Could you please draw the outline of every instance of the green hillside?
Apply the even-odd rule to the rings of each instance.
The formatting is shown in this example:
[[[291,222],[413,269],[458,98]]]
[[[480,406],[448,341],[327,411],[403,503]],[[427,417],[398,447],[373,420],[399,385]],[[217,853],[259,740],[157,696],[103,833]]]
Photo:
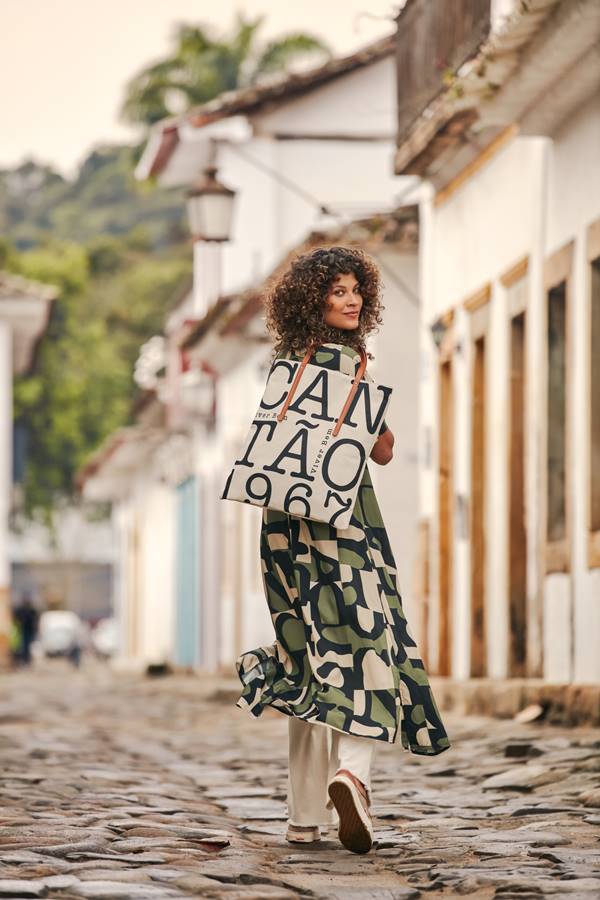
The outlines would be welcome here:
[[[9,236],[15,247],[23,251],[37,245],[46,236],[61,240],[87,242],[99,236],[128,234],[133,228],[142,229],[151,247],[160,248],[185,240],[187,235],[183,190],[158,188],[155,184],[135,181],[133,173],[140,149],[123,146],[95,148],[84,161],[75,179],[71,182],[50,167],[28,160],[12,170],[0,170],[0,232]]]
[[[37,516],[49,521],[56,502],[73,498],[73,475],[82,463],[111,431],[131,422],[131,409],[137,390],[131,375],[140,346],[149,336],[163,331],[165,316],[174,295],[191,273],[192,260],[183,193],[136,182],[132,174],[139,151],[123,146],[94,149],[71,183],[49,167],[30,162],[0,173],[0,267],[39,281],[57,285],[60,292],[32,374],[16,380],[14,398],[17,441],[15,447],[17,477],[22,485],[23,506],[15,520]]]

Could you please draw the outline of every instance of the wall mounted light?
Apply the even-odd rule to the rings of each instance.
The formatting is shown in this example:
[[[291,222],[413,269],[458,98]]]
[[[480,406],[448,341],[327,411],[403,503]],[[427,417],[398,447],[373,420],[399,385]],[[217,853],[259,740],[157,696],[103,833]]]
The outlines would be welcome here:
[[[209,166],[204,170],[204,174],[192,187],[187,193],[187,203],[188,219],[191,232],[195,240],[223,243],[230,240],[235,196],[235,191],[222,184],[216,177],[217,169],[213,166]]]
[[[430,330],[437,349],[439,350],[447,330],[447,325],[444,320],[444,316],[439,316],[430,326]]]

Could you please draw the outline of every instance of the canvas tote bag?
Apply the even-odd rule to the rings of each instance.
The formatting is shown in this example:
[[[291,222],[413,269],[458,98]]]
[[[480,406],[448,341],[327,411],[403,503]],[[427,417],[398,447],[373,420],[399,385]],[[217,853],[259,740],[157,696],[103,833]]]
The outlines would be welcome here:
[[[361,380],[366,371],[367,357],[364,350],[360,350],[361,362],[355,377],[308,362],[314,349],[309,348],[302,361],[276,358],[270,369],[263,396],[238,459],[234,462],[220,498],[267,507],[344,528],[349,525],[363,471],[379,432],[392,394],[392,388],[374,382],[370,375]]]

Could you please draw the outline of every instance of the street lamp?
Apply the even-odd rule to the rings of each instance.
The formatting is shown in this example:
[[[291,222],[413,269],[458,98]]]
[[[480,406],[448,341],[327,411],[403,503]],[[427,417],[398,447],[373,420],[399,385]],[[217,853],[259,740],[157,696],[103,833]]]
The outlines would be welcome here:
[[[192,234],[195,240],[220,243],[229,241],[230,237],[235,191],[222,184],[216,177],[217,167],[209,166],[204,171],[203,177],[187,192],[187,202],[188,218]]]
[[[447,330],[447,325],[444,320],[444,316],[439,316],[430,326],[430,330],[435,344],[438,350],[440,347]]]

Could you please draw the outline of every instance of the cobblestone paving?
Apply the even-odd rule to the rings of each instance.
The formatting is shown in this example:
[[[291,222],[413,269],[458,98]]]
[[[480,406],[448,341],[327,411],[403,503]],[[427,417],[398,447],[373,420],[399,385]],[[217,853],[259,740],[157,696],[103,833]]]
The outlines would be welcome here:
[[[109,668],[88,662],[77,672],[61,661],[38,664],[36,670],[0,675],[0,762],[3,772],[0,817],[0,897],[103,898],[225,898],[231,900],[280,900],[297,897],[336,898],[504,898],[600,898],[600,731],[444,715],[453,747],[438,757],[418,758],[399,747],[382,746],[377,755],[373,782],[377,847],[365,857],[348,853],[332,838],[314,848],[291,846],[284,841],[287,721],[274,712],[254,722],[211,682],[193,675],[154,679],[113,674]]]

